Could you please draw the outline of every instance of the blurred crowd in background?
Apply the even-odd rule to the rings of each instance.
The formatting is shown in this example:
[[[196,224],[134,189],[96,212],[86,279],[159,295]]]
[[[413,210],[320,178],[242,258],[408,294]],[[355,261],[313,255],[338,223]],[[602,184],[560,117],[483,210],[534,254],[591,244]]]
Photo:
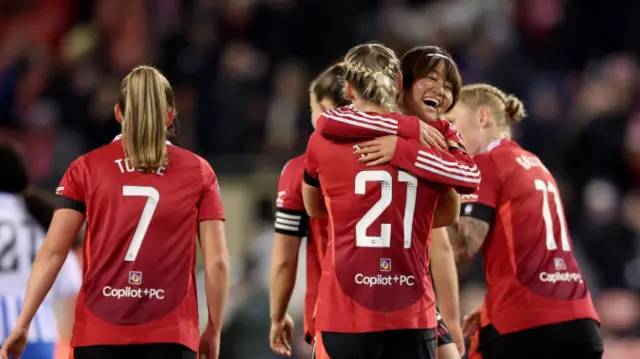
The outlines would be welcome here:
[[[109,142],[120,130],[113,118],[113,106],[118,100],[121,78],[137,64],[152,64],[163,71],[176,90],[179,123],[173,141],[206,157],[220,176],[233,264],[234,287],[220,358],[257,359],[275,357],[269,352],[268,267],[273,236],[272,213],[278,175],[286,160],[303,152],[311,130],[307,86],[316,73],[339,59],[351,45],[372,40],[380,41],[401,52],[417,44],[437,44],[450,50],[459,64],[465,83],[487,82],[524,99],[530,116],[513,131],[518,142],[538,155],[559,180],[576,251],[595,299],[606,338],[606,358],[640,357],[640,111],[639,100],[640,2],[630,0],[131,0],[0,0],[0,138],[15,142],[26,157],[32,180],[44,189],[54,189],[68,165],[76,156]],[[467,312],[481,300],[483,291],[481,268],[478,263],[460,268],[462,308]],[[298,358],[306,357],[308,349],[299,339],[296,345]],[[299,317],[303,299],[298,294],[291,311]],[[305,276],[298,276],[300,294]]]

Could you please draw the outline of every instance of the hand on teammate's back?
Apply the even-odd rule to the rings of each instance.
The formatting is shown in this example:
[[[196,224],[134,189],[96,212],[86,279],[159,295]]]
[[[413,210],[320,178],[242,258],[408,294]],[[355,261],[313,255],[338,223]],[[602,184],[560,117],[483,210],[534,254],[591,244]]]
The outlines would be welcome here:
[[[358,144],[354,147],[355,149],[354,154],[359,155],[358,161],[363,162],[368,166],[377,166],[390,163],[395,153],[398,136],[385,136],[373,140]]]
[[[27,342],[28,329],[16,328],[11,333],[8,338],[4,342],[0,351],[0,359],[8,359],[10,358],[19,359],[25,349]]]
[[[201,335],[198,353],[198,359],[218,359],[220,346],[220,332],[216,332],[208,325],[203,334]]]
[[[291,347],[289,343],[292,337],[294,323],[291,317],[287,314],[281,321],[272,321],[270,333],[270,346],[273,352],[283,356],[290,357],[292,353],[291,352]]]
[[[441,132],[436,128],[424,122],[420,121],[420,143],[425,146],[431,148],[438,148],[444,150],[448,149],[447,145],[446,140]]]

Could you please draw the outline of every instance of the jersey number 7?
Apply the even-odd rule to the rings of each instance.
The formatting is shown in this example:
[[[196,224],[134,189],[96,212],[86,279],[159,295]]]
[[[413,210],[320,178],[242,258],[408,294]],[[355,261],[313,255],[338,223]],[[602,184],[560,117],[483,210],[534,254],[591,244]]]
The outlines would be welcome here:
[[[365,247],[386,248],[390,247],[391,237],[391,224],[387,223],[381,223],[381,236],[367,236],[367,230],[371,225],[384,211],[392,203],[393,191],[393,180],[392,176],[389,172],[380,170],[372,170],[370,171],[362,171],[357,174],[355,178],[355,193],[359,195],[364,195],[366,191],[366,186],[367,182],[381,182],[381,197],[360,220],[356,223],[356,247]],[[404,248],[410,248],[413,225],[413,220],[416,202],[417,192],[417,178],[403,171],[398,171],[398,181],[407,183],[406,199],[403,223],[404,231]]]
[[[155,188],[146,186],[123,186],[123,196],[133,196],[148,197],[132,239],[126,254],[124,261],[129,262],[135,261],[139,252],[150,223],[158,204],[160,198],[160,194]]]

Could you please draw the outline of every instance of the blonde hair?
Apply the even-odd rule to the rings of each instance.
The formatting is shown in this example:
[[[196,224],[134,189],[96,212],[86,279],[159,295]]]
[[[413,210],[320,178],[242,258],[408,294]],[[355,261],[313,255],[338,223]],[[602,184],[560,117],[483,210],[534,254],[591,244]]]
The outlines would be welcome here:
[[[380,107],[389,111],[394,112],[398,109],[400,61],[392,50],[383,45],[375,43],[357,45],[349,50],[345,56],[343,62],[345,70],[345,81],[349,83],[362,99],[364,101]]]
[[[167,131],[166,121],[169,112],[175,108],[173,91],[167,79],[156,69],[150,66],[139,66],[132,70],[123,80],[121,86],[121,95],[119,103],[120,110],[123,114],[122,129],[122,142],[125,154],[135,168],[142,171],[152,172],[168,164],[168,154],[166,141]]]
[[[517,123],[523,120],[526,116],[526,112],[523,103],[515,96],[506,94],[496,87],[486,84],[474,84],[463,86],[460,95],[460,101],[469,106],[475,109],[481,106],[488,107],[496,127],[507,127],[512,123]]]

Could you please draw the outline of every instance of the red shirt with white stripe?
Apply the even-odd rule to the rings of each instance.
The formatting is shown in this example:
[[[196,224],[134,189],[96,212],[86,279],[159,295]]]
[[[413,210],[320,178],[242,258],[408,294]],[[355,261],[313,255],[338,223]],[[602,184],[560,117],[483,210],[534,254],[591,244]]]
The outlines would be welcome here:
[[[425,153],[433,156],[422,170],[428,181],[424,181],[391,165],[369,167],[358,161],[353,152],[354,141],[333,142],[315,132],[310,138],[307,150],[305,180],[309,185],[321,186],[329,216],[329,242],[323,262],[317,306],[316,327],[319,331],[357,333],[404,329],[427,329],[437,327],[435,299],[428,268],[428,248],[437,200],[443,190],[451,186],[476,189],[479,176],[478,170],[465,170],[471,163],[457,161],[453,155],[446,151],[427,149]],[[407,121],[407,116],[396,114],[383,115],[359,112],[352,108],[342,108],[322,114],[345,121],[376,121],[387,124],[383,127],[396,131],[398,122]],[[468,177],[459,175],[468,172]]]
[[[197,222],[205,220],[224,220],[224,215],[216,175],[205,160],[186,150],[172,145],[168,146],[168,165],[153,173],[138,172],[126,159],[121,141],[117,139],[112,142],[78,158],[68,168],[57,190],[65,207],[85,213],[87,222],[83,252],[83,284],[77,300],[72,346],[117,345],[156,343],[177,343],[197,352],[200,336],[194,271]]]
[[[304,335],[306,340],[310,342],[315,335],[315,327],[313,321],[314,311],[318,293],[318,289],[321,273],[321,264],[327,245],[327,228],[328,220],[324,218],[307,218],[302,197],[302,186],[305,163],[305,156],[303,155],[292,159],[285,165],[280,176],[276,206],[275,232],[301,238],[306,237],[307,241],[306,252],[306,288],[304,310]]]
[[[390,164],[401,169],[406,170],[420,179],[453,187],[460,193],[472,193],[477,189],[480,182],[480,172],[470,156],[466,152],[458,131],[447,121],[440,120],[427,123],[442,133],[449,147],[449,152],[422,146],[418,141],[420,134],[420,120],[415,116],[391,115],[381,115],[359,112],[352,106],[346,106],[325,112],[319,119],[317,123],[317,130],[324,138],[339,140],[367,140],[386,135],[396,135],[400,137],[396,145],[396,150]]]

